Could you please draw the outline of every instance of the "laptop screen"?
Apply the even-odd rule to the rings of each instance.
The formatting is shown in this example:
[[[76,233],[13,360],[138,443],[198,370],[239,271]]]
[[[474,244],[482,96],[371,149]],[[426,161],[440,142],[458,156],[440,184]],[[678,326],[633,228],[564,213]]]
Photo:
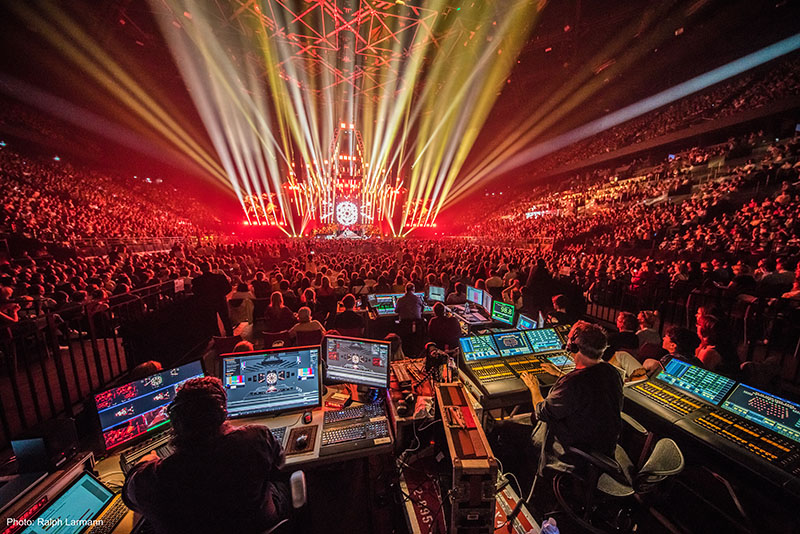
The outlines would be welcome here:
[[[163,371],[109,390],[96,395],[95,400],[106,450],[112,449],[164,426],[170,421],[166,409],[173,399],[178,387],[187,380],[204,376],[200,360],[178,367]]]
[[[24,530],[21,534],[51,534],[55,532],[59,534],[76,534],[86,529],[91,520],[95,519],[112,498],[113,494],[102,484],[88,473],[83,473],[58,497]]]

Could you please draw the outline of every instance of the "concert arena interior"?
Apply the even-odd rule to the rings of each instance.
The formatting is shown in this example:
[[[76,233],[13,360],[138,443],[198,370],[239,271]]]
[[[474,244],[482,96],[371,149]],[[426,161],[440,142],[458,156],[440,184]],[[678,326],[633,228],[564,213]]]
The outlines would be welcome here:
[[[780,0],[6,0],[0,6],[0,534],[365,534],[800,533],[800,2]]]

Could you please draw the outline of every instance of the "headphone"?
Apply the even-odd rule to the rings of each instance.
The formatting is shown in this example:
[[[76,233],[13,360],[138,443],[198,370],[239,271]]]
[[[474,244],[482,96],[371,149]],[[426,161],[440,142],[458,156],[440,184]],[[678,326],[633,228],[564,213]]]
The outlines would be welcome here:
[[[210,395],[196,396],[193,395],[179,400],[172,401],[167,408],[168,415],[175,425],[174,416],[176,412],[179,412],[187,406],[204,403],[213,408],[214,419],[210,421],[218,426],[223,424],[227,418],[227,406],[224,398],[215,392]]]
[[[397,406],[397,413],[402,417],[404,417],[414,410],[415,405],[417,397],[413,391],[401,391],[402,398],[398,401]]]
[[[566,343],[562,345],[562,349],[572,354],[577,354],[581,349],[579,345],[575,342],[568,339]]]

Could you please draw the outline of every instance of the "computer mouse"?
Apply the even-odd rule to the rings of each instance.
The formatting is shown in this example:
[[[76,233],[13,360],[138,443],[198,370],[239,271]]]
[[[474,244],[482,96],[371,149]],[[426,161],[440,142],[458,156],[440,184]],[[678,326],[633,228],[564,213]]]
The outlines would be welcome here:
[[[296,450],[304,450],[308,445],[308,435],[306,434],[302,434],[297,437],[295,442]]]
[[[304,424],[310,424],[312,421],[312,412],[308,411],[303,414],[303,418],[302,419]]]

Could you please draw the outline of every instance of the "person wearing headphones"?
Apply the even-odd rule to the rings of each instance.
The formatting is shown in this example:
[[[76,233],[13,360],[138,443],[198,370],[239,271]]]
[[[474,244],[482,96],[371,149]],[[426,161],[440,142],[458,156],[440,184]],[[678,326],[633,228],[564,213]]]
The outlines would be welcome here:
[[[214,377],[189,379],[180,387],[168,409],[174,432],[173,444],[176,452],[162,460],[154,453],[147,454],[127,475],[122,495],[127,507],[145,516],[157,534],[216,534],[221,532],[258,533],[265,531],[287,516],[291,506],[288,487],[278,470],[284,463],[283,449],[266,426],[251,425],[235,428],[227,423],[227,396],[221,380]]]
[[[603,361],[602,357],[608,345],[606,333],[600,326],[579,320],[570,332],[565,349],[574,355],[575,369],[558,380],[546,397],[542,396],[538,381],[534,375],[522,372],[521,377],[530,391],[534,408],[533,419],[537,421],[547,423],[549,434],[553,439],[548,439],[547,448],[548,457],[553,452],[558,458],[564,454],[564,447],[571,446],[612,456],[621,430],[621,414],[623,398],[623,382],[620,374],[615,367]],[[532,438],[535,444],[544,445],[543,427],[539,425]]]

